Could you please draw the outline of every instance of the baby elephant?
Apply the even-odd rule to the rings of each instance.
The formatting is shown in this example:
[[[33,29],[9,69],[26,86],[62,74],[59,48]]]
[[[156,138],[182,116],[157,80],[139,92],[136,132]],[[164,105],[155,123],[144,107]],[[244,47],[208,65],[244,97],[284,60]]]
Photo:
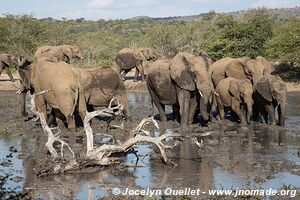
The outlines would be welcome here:
[[[246,118],[248,123],[250,123],[250,119],[252,112],[253,101],[252,97],[253,89],[250,80],[246,79],[239,80],[239,79],[228,77],[228,78],[221,80],[218,84],[216,88],[216,92],[218,93],[217,99],[217,103],[220,117],[222,120],[224,119],[225,111],[230,110],[237,114],[240,120],[240,123],[244,124],[246,122]]]

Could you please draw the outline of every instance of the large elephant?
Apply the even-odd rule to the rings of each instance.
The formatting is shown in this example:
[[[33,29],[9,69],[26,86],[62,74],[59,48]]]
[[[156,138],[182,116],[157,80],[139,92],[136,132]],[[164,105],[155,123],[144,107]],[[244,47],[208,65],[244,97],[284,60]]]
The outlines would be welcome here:
[[[224,79],[219,82],[216,88],[216,92],[218,93],[217,99],[217,103],[220,117],[222,119],[224,119],[225,112],[224,109],[229,109],[235,112],[238,116],[242,124],[246,122],[250,123],[250,118],[252,113],[253,99],[252,100],[253,88],[251,82],[247,79],[242,79],[242,80],[230,77]]]
[[[156,61],[151,65],[149,67],[147,78],[147,86],[153,102],[158,109],[162,121],[166,121],[166,116],[164,110],[164,105],[173,105],[173,108],[179,108],[180,117],[182,126],[185,126],[191,123],[197,106],[197,96],[201,96],[200,105],[200,110],[203,120],[205,121],[209,120],[212,94],[213,89],[206,70],[208,61],[203,57],[190,54],[191,53],[181,52],[176,55],[173,59],[161,59]]]
[[[59,62],[59,61],[63,61],[67,63],[70,63],[70,59],[75,58],[83,59],[81,49],[80,51],[79,47],[72,45],[61,45],[57,46],[43,46],[38,48],[34,55],[34,59],[35,61],[42,60],[49,60]]]
[[[237,58],[238,59],[229,58],[225,58],[218,61],[213,64],[211,68],[209,73],[215,87],[218,85],[219,81],[226,78],[227,77],[232,77],[240,79],[245,79],[245,78],[249,79],[252,83],[254,86],[260,78],[265,74],[270,74],[272,71],[272,66],[270,62],[269,62],[264,58],[260,56],[259,56],[254,59],[251,59],[247,57]]]
[[[43,96],[36,100],[43,101],[43,105],[38,107],[41,112],[45,112],[45,106],[48,105],[52,108],[52,117],[54,118],[56,113],[62,113],[66,118],[68,123],[68,127],[74,127],[74,121],[69,120],[73,120],[74,112],[78,110],[83,120],[88,106],[90,108],[97,107],[108,106],[112,98],[116,96],[124,106],[124,114],[126,118],[131,118],[128,106],[128,101],[125,86],[118,74],[113,69],[81,69],[69,64],[62,62],[38,61],[27,67],[29,65],[24,62],[22,64],[19,72],[22,79],[23,87],[21,104],[22,113],[25,117],[27,113],[25,109],[26,89],[33,89],[35,93],[45,90],[50,89],[52,90],[41,96]],[[58,69],[62,67],[67,69]],[[49,77],[46,79],[42,78],[44,77]]]
[[[286,115],[286,98],[287,88],[285,83],[280,77],[272,75],[266,74],[268,75],[263,75],[261,79],[259,80],[254,88],[253,99],[254,97],[254,110],[259,112],[262,115],[263,119],[262,118],[263,123],[268,123],[269,120],[271,125],[276,125],[275,111],[276,107],[278,112],[278,120],[277,125],[284,126],[285,119]],[[258,113],[254,111],[254,118],[258,118]]]
[[[16,81],[15,80],[13,77],[11,72],[9,68],[10,66],[14,66],[17,67],[19,62],[17,58],[14,55],[6,53],[0,53],[0,76],[2,73],[2,71],[5,71],[9,77],[12,82]]]
[[[20,64],[19,68],[20,76],[24,80],[22,81],[23,87],[22,95],[26,95],[26,91],[29,90],[37,94],[43,91],[47,91],[46,93],[42,94],[36,96],[35,101],[37,111],[44,114],[44,116],[47,116],[47,104],[55,111],[62,113],[66,118],[69,130],[70,129],[76,128],[74,114],[76,107],[83,118],[85,115],[86,107],[84,95],[84,91],[81,89],[80,76],[76,70],[74,70],[74,66],[61,61],[62,62],[57,62],[43,61],[35,62],[29,65],[23,60]],[[26,113],[25,109],[25,97],[21,99],[24,100],[23,104],[22,113]]]
[[[145,72],[144,65],[145,67],[147,61],[154,62],[158,57],[154,50],[150,48],[124,48],[117,53],[119,54],[115,57],[115,61],[117,65],[117,67],[116,71],[120,74],[120,76],[123,71],[125,72],[122,74],[122,76],[124,80],[126,75],[131,69],[136,68],[135,76],[134,81],[137,81],[137,79],[140,72],[143,82],[145,79]]]

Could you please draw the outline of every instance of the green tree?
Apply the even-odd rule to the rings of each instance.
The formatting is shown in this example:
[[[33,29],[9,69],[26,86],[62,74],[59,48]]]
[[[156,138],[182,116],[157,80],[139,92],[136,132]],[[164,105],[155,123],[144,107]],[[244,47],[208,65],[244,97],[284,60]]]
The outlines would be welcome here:
[[[267,40],[272,36],[272,26],[274,22],[274,19],[265,9],[251,10],[245,17],[246,20],[242,21],[235,20],[232,16],[221,16],[216,20],[215,24],[215,29],[219,34],[217,38],[210,44],[208,48],[208,52],[212,53],[218,59],[222,57],[228,56],[233,57],[240,57],[244,56],[255,57],[259,55],[265,55],[265,49],[264,45]]]
[[[278,60],[282,62],[290,62],[293,64],[298,63],[299,65],[300,61],[300,20],[298,19],[291,19],[277,26],[274,30],[274,36],[268,41],[266,45],[267,53],[270,58]]]

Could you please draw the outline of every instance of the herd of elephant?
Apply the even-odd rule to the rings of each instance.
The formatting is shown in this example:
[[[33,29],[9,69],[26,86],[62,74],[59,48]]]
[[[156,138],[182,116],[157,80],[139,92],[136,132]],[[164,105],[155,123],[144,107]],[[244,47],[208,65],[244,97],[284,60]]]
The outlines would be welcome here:
[[[286,85],[280,77],[271,75],[272,65],[264,58],[260,56],[254,59],[246,57],[238,58],[224,58],[213,63],[207,54],[194,55],[186,52],[181,52],[172,58],[159,57],[152,48],[127,48],[120,50],[115,59],[117,65],[115,70],[108,68],[85,69],[79,68],[69,62],[72,58],[84,59],[78,46],[66,45],[58,46],[43,46],[37,49],[33,59],[23,58],[19,59],[11,54],[0,53],[0,73],[5,70],[13,82],[14,79],[9,69],[10,65],[17,65],[21,81],[19,93],[21,98],[21,110],[23,116],[27,116],[26,107],[26,93],[35,94],[35,106],[38,111],[48,117],[48,124],[55,123],[57,119],[62,119],[70,130],[77,127],[77,118],[83,120],[87,111],[92,111],[96,107],[108,106],[111,100],[115,97],[124,105],[124,118],[131,120],[127,95],[123,79],[131,69],[136,68],[135,82],[140,72],[143,82],[145,79],[152,101],[152,108],[154,104],[158,109],[161,121],[166,121],[165,105],[172,105],[173,111],[173,118],[179,122],[183,127],[187,127],[196,120],[201,113],[201,122],[206,123],[213,118],[213,107],[217,108],[220,119],[224,119],[225,114],[230,111],[231,116],[236,116],[241,124],[250,123],[251,118],[256,121],[284,126],[286,111]],[[278,112],[278,121],[276,121],[275,114],[276,107]],[[47,110],[50,106],[52,112],[47,115]]]
[[[264,58],[259,56],[254,59],[248,57],[236,58],[231,58],[227,57],[213,63],[211,59],[205,54],[197,56],[186,52],[181,52],[172,58],[161,58],[148,65],[146,82],[152,101],[158,109],[162,121],[166,121],[165,105],[172,105],[173,109],[173,117],[181,122],[181,125],[187,126],[193,122],[200,112],[203,123],[207,122],[212,119],[213,115],[212,108],[217,107],[219,119],[224,119],[225,114],[230,111],[230,114],[238,119],[241,124],[250,123],[251,118],[255,121],[259,121],[273,125],[277,124],[283,127],[286,116],[286,96],[287,90],[285,82],[278,76],[271,75],[273,68],[272,64]],[[278,119],[276,122],[275,113],[276,108],[278,113]]]

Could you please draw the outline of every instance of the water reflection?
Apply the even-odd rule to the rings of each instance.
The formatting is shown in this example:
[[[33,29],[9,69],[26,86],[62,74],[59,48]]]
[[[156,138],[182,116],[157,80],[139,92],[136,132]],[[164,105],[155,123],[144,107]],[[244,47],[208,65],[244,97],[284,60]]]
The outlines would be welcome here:
[[[20,159],[14,159],[12,168],[0,168],[7,172],[11,169],[20,171],[19,175],[25,178],[20,183],[8,182],[9,187],[18,187],[22,190],[29,189],[34,198],[47,199],[95,199],[111,194],[111,189],[115,187],[123,188],[160,188],[173,187],[182,188],[186,187],[199,188],[203,191],[216,188],[224,188],[228,189],[237,187],[242,188],[250,187],[257,188],[280,188],[284,184],[300,188],[299,176],[291,174],[292,169],[299,169],[295,164],[300,165],[300,158],[296,155],[300,142],[299,136],[295,136],[295,130],[299,130],[300,112],[288,116],[286,129],[281,128],[254,124],[245,130],[237,125],[231,126],[224,126],[221,131],[225,133],[203,138],[205,149],[200,151],[192,142],[186,141],[168,154],[178,166],[165,166],[154,156],[157,149],[147,145],[138,145],[134,148],[139,152],[138,165],[143,167],[130,168],[115,166],[92,171],[82,174],[65,175],[43,178],[37,178],[33,166],[44,165],[45,149],[40,135],[33,137],[29,134],[21,141],[13,138],[0,140],[1,158],[5,157],[10,146],[14,146],[23,152]],[[148,115],[150,108],[150,99],[147,94],[135,93],[129,93],[128,96],[135,122]],[[125,164],[133,164],[137,161],[135,155],[129,155],[125,160]],[[288,98],[290,106],[298,103],[292,98]],[[82,143],[82,137],[77,146]],[[85,149],[78,149],[79,152]],[[236,132],[230,135],[232,131]]]

